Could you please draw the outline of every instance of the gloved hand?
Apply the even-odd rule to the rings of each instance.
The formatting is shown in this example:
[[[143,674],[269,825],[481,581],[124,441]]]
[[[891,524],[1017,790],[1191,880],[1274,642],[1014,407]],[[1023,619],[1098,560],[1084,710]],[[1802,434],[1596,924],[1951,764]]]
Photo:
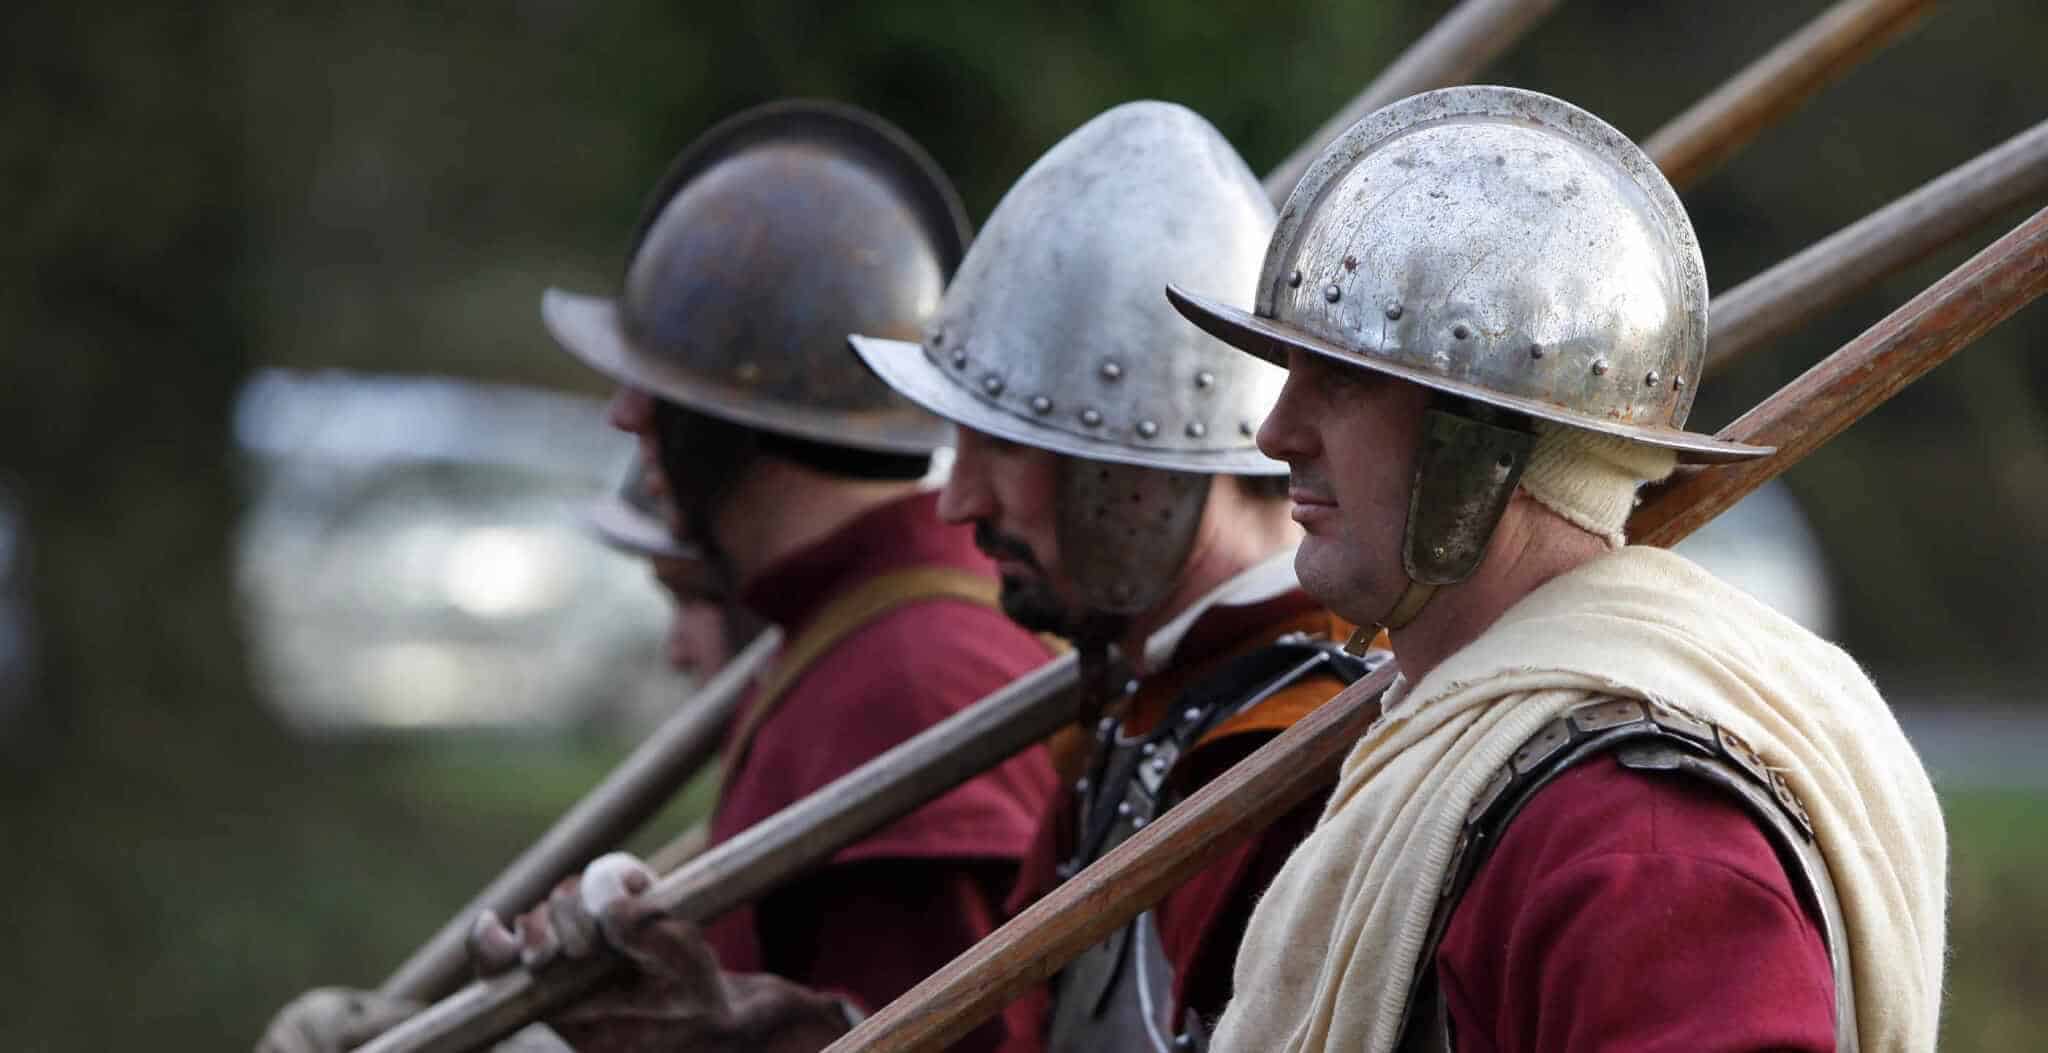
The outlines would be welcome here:
[[[256,1048],[256,1053],[345,1053],[390,1029],[422,1008],[417,1002],[385,996],[377,992],[325,986],[305,992],[284,1006],[273,1018]]]
[[[655,874],[631,855],[616,852],[592,863],[577,883],[558,887],[545,904],[521,916],[510,930],[493,913],[480,916],[471,934],[472,958],[486,976],[519,965],[538,970],[559,956],[582,957],[602,942],[612,945],[633,967],[631,975],[579,1001],[547,1021],[560,1036],[581,1053],[633,1053],[687,1049],[697,1053],[755,1051],[762,1053],[814,1053],[847,1031],[858,1017],[846,1002],[768,974],[724,974],[695,924],[661,916],[640,897],[654,884]]]

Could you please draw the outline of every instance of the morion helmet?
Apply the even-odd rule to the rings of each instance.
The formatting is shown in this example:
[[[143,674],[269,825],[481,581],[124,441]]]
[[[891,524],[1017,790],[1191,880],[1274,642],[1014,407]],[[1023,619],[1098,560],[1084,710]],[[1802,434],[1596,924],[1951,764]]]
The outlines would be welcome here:
[[[1160,102],[1134,102],[1106,111],[1066,137],[1029,168],[993,211],[919,344],[864,330],[851,340],[859,354],[890,385],[939,415],[986,434],[1065,455],[1057,521],[1063,556],[1089,607],[1111,613],[1132,614],[1155,605],[1178,578],[1213,474],[1278,475],[1287,469],[1257,452],[1252,437],[1284,381],[1284,374],[1183,325],[1158,295],[1170,275],[1217,295],[1251,282],[1272,225],[1272,209],[1255,177],[1217,129],[1187,108]]]
[[[636,230],[621,298],[614,300],[549,289],[543,299],[543,318],[561,345],[602,373],[699,413],[785,437],[883,454],[925,455],[947,441],[945,426],[881,384],[845,354],[845,334],[863,331],[915,340],[963,254],[970,231],[954,191],[932,160],[899,130],[861,109],[823,102],[790,100],[750,109],[717,125],[684,150],[653,194]]]
[[[1289,348],[1414,382],[1441,394],[1419,456],[1403,561],[1411,580],[1424,587],[1461,581],[1476,568],[1543,421],[1674,451],[1682,462],[1724,463],[1770,452],[1681,429],[1693,402],[1706,347],[1708,286],[1698,244],[1678,197],[1649,158],[1627,138],[1589,113],[1551,96],[1505,87],[1457,87],[1410,97],[1361,120],[1323,150],[1283,207],[1247,312],[1177,283],[1167,297],[1194,324],[1259,357],[1283,364]]]

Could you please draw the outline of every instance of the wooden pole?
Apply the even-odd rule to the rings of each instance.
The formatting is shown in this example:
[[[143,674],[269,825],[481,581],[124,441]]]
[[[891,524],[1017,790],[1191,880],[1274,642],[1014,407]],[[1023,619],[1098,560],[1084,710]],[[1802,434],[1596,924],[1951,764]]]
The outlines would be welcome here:
[[[1643,145],[1675,186],[1692,186],[1763,129],[1797,108],[1828,83],[1834,81],[1917,22],[1932,5],[1932,0],[1842,0],[1647,139]]]
[[[1201,867],[1328,783],[1331,772],[1376,713],[1374,700],[1393,675],[1389,666],[1349,688],[1151,823],[831,1046],[826,1053],[909,1053],[942,1049],[1149,907]],[[1667,546],[1797,461],[2048,288],[2048,210],[2044,210],[1721,432],[1720,438],[1779,448],[1774,455],[1733,466],[1698,471],[1648,497],[1632,522],[1632,535]]]
[[[435,999],[460,985],[468,973],[466,939],[472,920],[485,908],[509,917],[538,903],[558,882],[599,855],[614,848],[663,806],[675,790],[713,757],[752,677],[780,643],[780,632],[770,628],[759,634],[609,774],[392,973],[381,989],[387,995],[415,1000]]]
[[[2048,208],[2044,208],[1730,425],[1722,434],[1739,441],[1778,446],[1773,455],[1710,470],[1686,470],[1647,496],[1630,521],[1629,536],[1647,544],[1670,545],[1798,461],[2048,289]]]
[[[1325,145],[1363,117],[1388,104],[1411,95],[1467,81],[1504,52],[1558,5],[1559,0],[1463,0],[1366,87],[1362,92],[1310,134],[1306,141],[1277,165],[1263,180],[1264,189],[1277,206],[1285,201],[1309,165]]]
[[[1916,262],[2007,209],[2029,202],[2039,204],[2048,193],[2048,121],[2044,121],[1711,300],[1712,326],[1705,369],[1710,374],[1889,275]]]

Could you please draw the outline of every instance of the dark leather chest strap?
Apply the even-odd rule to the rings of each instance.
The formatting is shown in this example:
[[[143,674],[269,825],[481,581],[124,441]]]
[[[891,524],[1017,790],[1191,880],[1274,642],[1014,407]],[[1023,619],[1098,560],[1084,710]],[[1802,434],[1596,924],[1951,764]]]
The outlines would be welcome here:
[[[1752,747],[1728,730],[1669,709],[1655,709],[1628,699],[1604,699],[1580,705],[1539,730],[1490,778],[1466,817],[1411,984],[1399,1050],[1405,1053],[1453,1049],[1454,1039],[1436,981],[1435,956],[1456,906],[1508,826],[1544,786],[1583,761],[1610,754],[1626,768],[1695,777],[1728,793],[1750,814],[1771,843],[1794,886],[1821,922],[1834,976],[1837,1051],[1848,1053],[1858,1050],[1853,987],[1841,909],[1807,813],[1781,772],[1767,767]]]

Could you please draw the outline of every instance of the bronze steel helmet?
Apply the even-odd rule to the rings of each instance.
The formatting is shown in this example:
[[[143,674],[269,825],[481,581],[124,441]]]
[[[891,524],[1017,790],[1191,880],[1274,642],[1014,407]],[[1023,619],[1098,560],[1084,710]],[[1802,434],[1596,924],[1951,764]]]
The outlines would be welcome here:
[[[946,442],[947,428],[875,379],[845,350],[846,333],[867,332],[916,339],[963,253],[969,232],[962,208],[942,172],[907,136],[873,115],[847,105],[789,100],[758,107],[722,122],[685,149],[653,193],[636,231],[621,298],[614,300],[549,289],[543,299],[543,318],[561,345],[604,374],[691,410],[770,433],[827,445],[892,454],[925,454]]]
[[[1551,96],[1506,87],[1458,87],[1413,96],[1364,118],[1325,148],[1283,206],[1248,312],[1176,284],[1167,297],[1193,323],[1252,354],[1283,365],[1289,348],[1408,380],[1441,393],[1420,451],[1403,564],[1418,585],[1447,584],[1470,576],[1514,487],[1539,424],[1564,425],[1670,450],[1685,462],[1728,462],[1770,451],[1683,430],[1705,357],[1708,287],[1699,248],[1680,200],[1650,159],[1624,136],[1591,114]]]
[[[1278,394],[1284,374],[1182,324],[1158,293],[1169,277],[1186,277],[1203,290],[1222,293],[1252,281],[1272,226],[1272,209],[1255,176],[1213,125],[1183,106],[1133,101],[1097,116],[1054,146],[1005,194],[968,253],[921,345],[865,330],[851,341],[864,360],[891,385],[934,412],[986,434],[1065,455],[1057,529],[1071,575],[1097,610],[1129,614],[1157,604],[1178,578],[1213,474],[1279,475],[1287,469],[1257,452],[1252,435]]]
[[[606,543],[626,553],[647,557],[687,560],[702,559],[701,550],[677,538],[657,497],[649,486],[650,474],[644,461],[635,455],[616,490],[588,506],[584,512],[585,524]]]

